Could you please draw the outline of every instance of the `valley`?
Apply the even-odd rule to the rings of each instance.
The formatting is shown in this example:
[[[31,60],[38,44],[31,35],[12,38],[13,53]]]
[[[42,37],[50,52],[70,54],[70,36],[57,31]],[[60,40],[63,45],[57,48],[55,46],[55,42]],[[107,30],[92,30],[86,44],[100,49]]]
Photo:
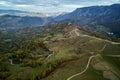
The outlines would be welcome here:
[[[1,50],[0,57],[0,64],[2,65],[0,68],[0,78],[3,79],[9,80],[13,79],[28,80],[68,80],[87,80],[85,79],[92,80],[100,80],[98,79],[107,80],[119,80],[120,75],[119,74],[120,68],[117,66],[119,58],[117,55],[119,55],[120,49],[120,43],[111,41],[90,35],[91,33],[87,31],[87,32],[83,30],[78,28],[80,26],[70,23],[61,23],[59,24],[55,24],[47,25],[43,27],[35,27],[11,30],[6,31],[2,31],[0,35],[4,35],[5,36],[1,36],[0,41],[1,39],[0,50]],[[110,56],[112,60],[113,59],[115,58],[116,63],[111,63],[113,62],[108,60]],[[110,76],[112,76],[112,78],[108,78],[105,76],[110,74],[108,73],[111,72]]]
[[[75,1],[71,0],[63,0],[65,1],[59,0],[55,1],[49,0],[9,0],[1,0],[0,3],[0,80],[120,80],[120,22],[120,1],[118,0],[114,1],[110,0],[105,1],[105,0],[96,1],[94,0],[86,0],[88,1],[80,0]]]

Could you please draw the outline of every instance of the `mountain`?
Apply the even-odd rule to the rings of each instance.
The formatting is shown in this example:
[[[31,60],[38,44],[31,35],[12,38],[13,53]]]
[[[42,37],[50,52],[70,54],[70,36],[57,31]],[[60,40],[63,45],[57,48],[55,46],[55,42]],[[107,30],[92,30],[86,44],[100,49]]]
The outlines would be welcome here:
[[[43,25],[47,22],[48,18],[47,19],[48,15],[47,14],[39,13],[30,12],[17,10],[0,10],[0,29],[3,29],[10,28],[8,29],[13,28],[18,28],[30,26],[39,26]]]
[[[0,9],[0,15],[8,15],[21,16],[21,17],[25,16],[38,17],[50,17],[50,16],[54,17],[65,14],[68,12],[64,12],[60,13],[62,12],[50,13],[46,13],[34,12],[30,12],[18,10],[4,10]]]
[[[53,21],[53,18],[59,15],[66,14],[64,13],[41,13],[29,12],[17,10],[0,10],[0,29],[6,29],[10,28],[8,29],[13,28],[18,28],[30,26],[39,26],[49,23],[51,21]]]
[[[114,5],[106,6],[93,6],[89,7],[79,8],[72,12],[67,14],[58,16],[55,18],[55,22],[73,22],[85,27],[94,29],[98,31],[106,31],[106,33],[110,34],[114,34],[118,37],[120,37],[120,30],[119,32],[120,28],[120,4],[112,4]],[[107,30],[102,29],[100,28],[104,28]]]
[[[13,13],[9,11],[11,14],[6,14],[7,12],[4,14],[0,16],[0,80],[120,80],[120,39],[116,38],[116,36],[109,36],[109,35],[114,35],[114,34],[119,36],[119,34],[120,28],[119,30],[120,14],[120,8],[119,4],[113,4],[115,5],[107,6],[96,6],[81,8],[79,8],[74,11],[70,13],[60,15],[56,17],[55,16],[51,17],[34,16],[32,16],[37,14],[32,13],[21,12],[17,11],[13,11]]]
[[[29,14],[29,12],[17,10],[4,10],[0,9],[0,13],[1,17],[3,15],[18,15]]]
[[[69,23],[58,23],[53,24],[49,24],[44,26],[32,27],[28,27],[19,29],[3,30],[0,31],[0,79],[3,80],[55,80],[59,80],[57,79],[64,80],[120,80],[120,60],[119,56],[120,52],[120,43],[111,41],[97,37],[94,36],[96,35],[91,35],[91,31],[86,31],[84,30],[79,26],[75,24]],[[72,75],[74,79],[70,79]],[[76,76],[73,76],[77,74],[80,74]],[[108,77],[109,74],[112,77]],[[64,73],[65,75],[62,74]]]
[[[1,8],[0,13],[0,14],[5,13],[27,13],[29,12],[17,10],[2,10]]]
[[[6,15],[2,16],[0,16],[0,28],[4,28],[2,29],[7,28],[17,28],[29,26],[39,26],[44,24],[45,22],[44,18],[38,17],[34,17],[26,16],[22,17],[18,16]]]
[[[8,15],[21,16],[21,17],[25,16],[38,17],[46,17],[51,16],[49,14],[45,13],[39,13],[35,12],[37,13],[33,12],[30,12],[17,10],[0,10],[0,15]]]
[[[106,34],[111,36],[115,36],[119,38],[120,38],[120,4],[112,4],[114,5],[106,6],[94,6],[88,7],[78,8],[74,11],[70,13],[63,13],[58,16],[56,14],[58,13],[52,14],[48,13],[50,14],[34,13],[21,11],[13,10],[2,10],[1,13],[5,12],[3,13],[6,15],[1,15],[0,18],[0,27],[4,28],[8,27],[11,28],[19,27],[34,26],[38,26],[50,23],[68,22],[72,22],[81,26],[87,29],[89,29]]]

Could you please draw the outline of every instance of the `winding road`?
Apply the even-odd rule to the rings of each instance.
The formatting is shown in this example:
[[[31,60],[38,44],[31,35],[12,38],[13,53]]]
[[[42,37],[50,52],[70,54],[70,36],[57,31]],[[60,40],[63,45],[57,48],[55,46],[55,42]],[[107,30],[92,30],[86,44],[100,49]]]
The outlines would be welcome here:
[[[85,71],[86,73],[86,71],[88,68],[92,59],[93,58],[97,56],[99,56],[99,54],[91,56],[90,56],[87,64],[85,69],[81,72],[73,75],[68,78],[67,79],[67,80],[71,80],[73,77],[83,74]],[[107,44],[105,44],[100,51],[103,51],[106,47]],[[93,51],[92,53],[94,53]]]
[[[55,52],[50,49],[48,50],[52,52],[52,54],[48,55],[44,60],[44,61],[48,60],[51,56],[55,54]]]
[[[11,65],[15,65],[13,63],[13,60],[11,59],[9,59]]]
[[[90,56],[86,67],[82,72],[78,73],[73,75],[68,78],[67,79],[67,80],[71,80],[73,77],[83,74],[85,71],[86,73],[86,71],[88,68],[93,57],[94,58],[96,56]]]
[[[81,35],[81,37],[85,37],[94,38],[98,40],[103,40],[112,44],[117,44],[115,45],[119,44],[120,46],[120,42],[115,42],[108,40],[103,39],[92,36],[86,35]]]
[[[81,36],[80,35],[78,31],[78,29],[76,29],[74,30],[77,36]]]
[[[100,52],[104,51],[105,47],[106,49],[107,44],[106,43],[100,51],[102,51]]]
[[[68,34],[71,35],[74,33],[77,35],[75,36],[80,36],[80,35],[77,28],[73,30]]]

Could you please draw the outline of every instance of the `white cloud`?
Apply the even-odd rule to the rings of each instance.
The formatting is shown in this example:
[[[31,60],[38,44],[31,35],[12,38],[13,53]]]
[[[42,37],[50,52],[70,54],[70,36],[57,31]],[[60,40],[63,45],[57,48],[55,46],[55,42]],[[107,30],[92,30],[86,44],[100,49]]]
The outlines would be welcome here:
[[[6,2],[4,1],[0,1],[0,5],[6,5]]]
[[[30,5],[14,5],[17,7],[24,7],[22,8],[26,7],[30,7]]]
[[[10,6],[12,4],[10,2],[2,1],[0,1],[0,7],[1,5],[4,6]]]
[[[88,6],[99,5],[108,5],[116,3],[120,3],[120,0],[98,0],[100,1],[96,0],[1,0],[0,3],[0,8],[3,9],[14,9],[23,10],[30,11],[47,13],[48,12],[69,12],[75,10],[76,8]]]

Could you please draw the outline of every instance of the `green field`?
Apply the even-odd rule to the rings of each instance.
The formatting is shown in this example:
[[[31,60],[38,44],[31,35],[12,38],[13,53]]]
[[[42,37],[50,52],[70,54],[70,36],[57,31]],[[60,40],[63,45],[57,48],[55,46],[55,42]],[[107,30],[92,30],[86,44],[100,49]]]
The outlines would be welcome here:
[[[92,58],[86,71],[82,74],[77,76],[70,80],[111,80],[105,76],[110,74],[108,73],[112,73],[110,75],[111,77],[119,80],[120,78],[120,74],[119,76],[120,70],[120,66],[119,64],[120,60],[119,56],[120,50],[120,44],[116,44],[115,42],[109,41],[95,37],[96,36],[90,36],[90,33],[86,32],[87,31],[77,29],[76,25],[72,24],[68,25],[69,24],[60,24],[56,25],[44,26],[44,30],[38,27],[34,28],[29,28],[26,30],[28,28],[18,30],[12,31],[1,32],[0,35],[1,35],[0,40],[0,51],[1,49],[0,56],[0,79],[3,80],[66,80],[71,76],[81,72],[85,69],[91,56],[95,56],[95,58]]]

